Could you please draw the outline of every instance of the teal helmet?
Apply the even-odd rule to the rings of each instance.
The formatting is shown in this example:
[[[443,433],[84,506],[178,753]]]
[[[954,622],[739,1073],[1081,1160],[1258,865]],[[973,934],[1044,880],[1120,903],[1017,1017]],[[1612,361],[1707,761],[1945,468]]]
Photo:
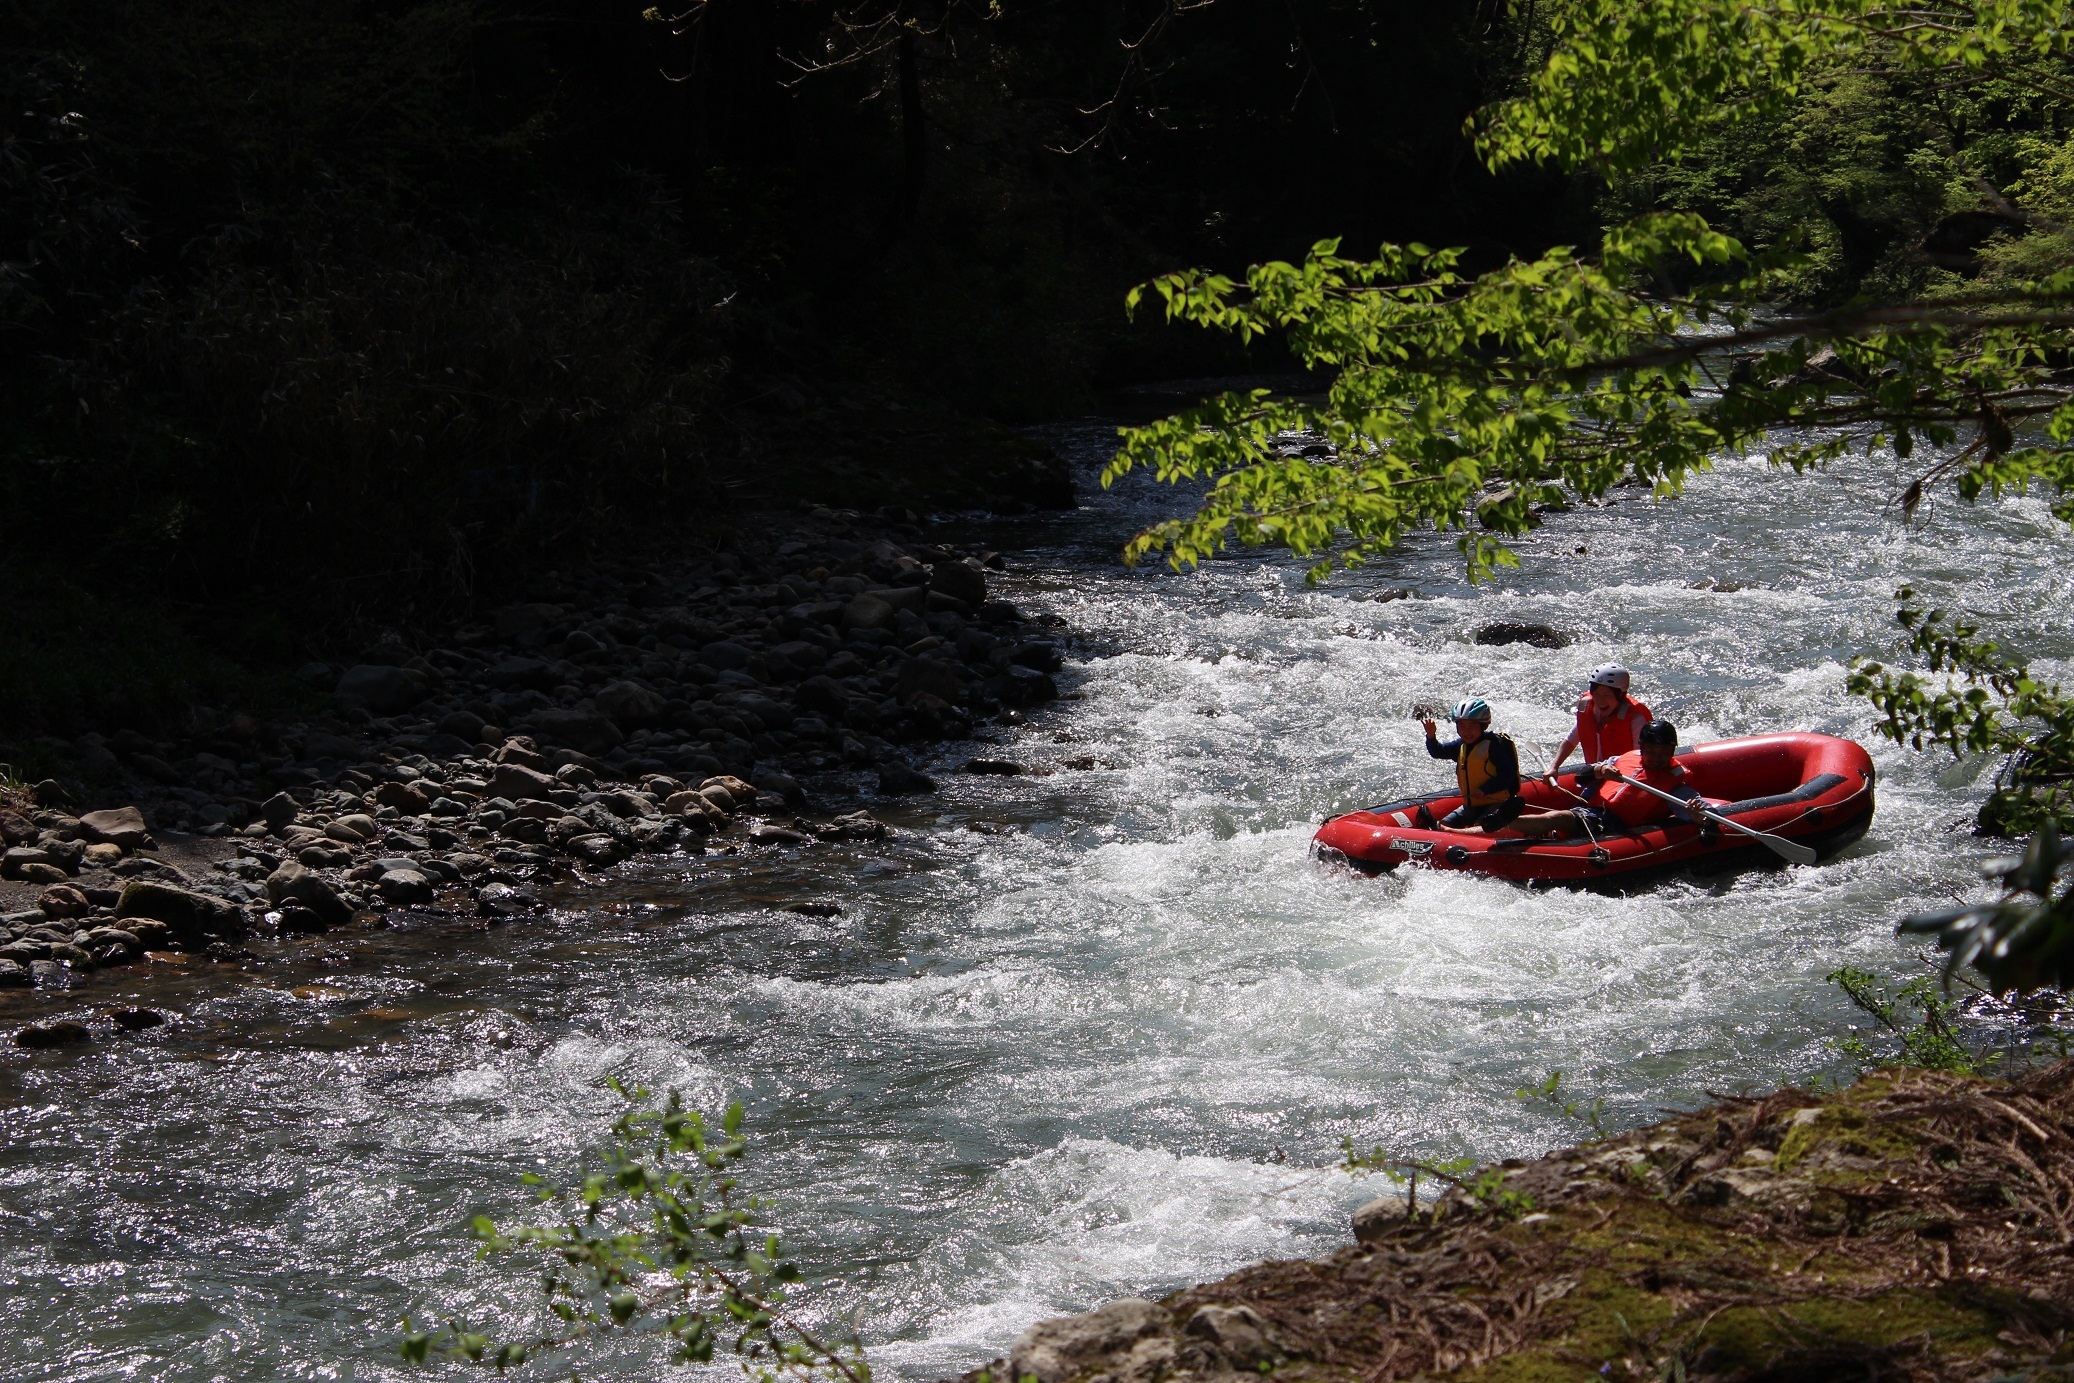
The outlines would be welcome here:
[[[1492,719],[1492,710],[1488,703],[1480,697],[1473,697],[1459,702],[1452,711],[1451,719],[1476,721],[1488,725]]]

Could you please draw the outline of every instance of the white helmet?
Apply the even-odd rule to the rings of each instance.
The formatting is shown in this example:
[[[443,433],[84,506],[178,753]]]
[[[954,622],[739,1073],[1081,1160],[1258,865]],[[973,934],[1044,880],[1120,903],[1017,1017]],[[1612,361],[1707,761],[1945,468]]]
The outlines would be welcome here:
[[[1626,694],[1630,686],[1630,674],[1628,670],[1615,663],[1608,663],[1599,666],[1592,671],[1588,686],[1604,685]]]

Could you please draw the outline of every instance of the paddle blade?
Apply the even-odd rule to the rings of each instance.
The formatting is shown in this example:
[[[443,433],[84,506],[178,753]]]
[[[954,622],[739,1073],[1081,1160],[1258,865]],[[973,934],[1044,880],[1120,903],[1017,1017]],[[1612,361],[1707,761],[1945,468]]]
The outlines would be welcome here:
[[[1782,858],[1796,864],[1807,865],[1817,862],[1817,853],[1811,848],[1769,833],[1758,831],[1712,812],[1701,812],[1706,819],[1757,841]]]
[[[1781,857],[1793,863],[1805,865],[1815,863],[1818,857],[1816,851],[1803,845],[1766,833],[1752,832],[1753,836]]]

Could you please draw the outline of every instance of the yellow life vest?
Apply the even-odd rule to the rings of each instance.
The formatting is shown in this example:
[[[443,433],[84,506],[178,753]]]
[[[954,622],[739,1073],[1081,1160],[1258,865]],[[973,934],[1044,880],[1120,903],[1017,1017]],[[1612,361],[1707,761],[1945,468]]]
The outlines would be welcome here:
[[[1472,807],[1487,807],[1508,801],[1518,790],[1513,786],[1493,786],[1501,776],[1489,754],[1494,740],[1510,742],[1507,737],[1487,731],[1473,744],[1458,746],[1454,755],[1458,788],[1466,804]]]

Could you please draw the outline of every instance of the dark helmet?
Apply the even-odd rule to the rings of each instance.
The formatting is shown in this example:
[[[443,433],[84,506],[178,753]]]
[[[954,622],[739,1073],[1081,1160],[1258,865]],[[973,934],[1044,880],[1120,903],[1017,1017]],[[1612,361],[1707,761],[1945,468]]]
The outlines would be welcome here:
[[[1637,735],[1637,746],[1658,745],[1675,746],[1678,742],[1677,729],[1673,723],[1662,720],[1652,720],[1641,729]]]

